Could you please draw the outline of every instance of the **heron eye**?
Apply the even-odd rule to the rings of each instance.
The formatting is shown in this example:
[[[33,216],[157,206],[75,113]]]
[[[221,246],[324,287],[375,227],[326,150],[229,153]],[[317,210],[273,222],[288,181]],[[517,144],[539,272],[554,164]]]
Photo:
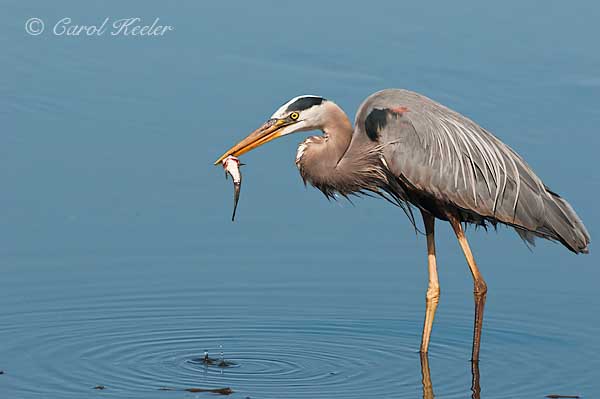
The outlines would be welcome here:
[[[297,120],[299,117],[299,113],[297,112],[293,112],[288,116],[293,120]]]

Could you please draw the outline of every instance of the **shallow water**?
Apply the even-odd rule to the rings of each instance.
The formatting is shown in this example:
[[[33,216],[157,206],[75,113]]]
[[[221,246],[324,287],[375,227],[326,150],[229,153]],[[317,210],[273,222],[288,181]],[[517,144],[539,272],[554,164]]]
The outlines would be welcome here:
[[[182,1],[176,7],[152,1],[107,5],[61,1],[33,6],[8,0],[0,17],[4,57],[0,67],[0,179],[3,183],[0,208],[0,342],[0,396],[24,398],[127,397],[214,397],[211,393],[163,391],[159,388],[232,388],[234,398],[395,397],[492,398],[539,397],[550,394],[597,396],[599,392],[600,332],[597,255],[575,256],[556,244],[541,242],[530,252],[510,230],[468,232],[471,243],[489,287],[479,374],[480,392],[473,392],[470,356],[473,305],[470,275],[449,227],[439,223],[437,235],[442,296],[433,331],[427,373],[418,354],[427,281],[424,238],[416,236],[402,212],[379,200],[329,203],[317,192],[303,187],[292,160],[302,135],[273,143],[245,156],[244,184],[235,223],[231,224],[231,184],[211,162],[266,118],[286,99],[302,93],[321,94],[336,101],[352,116],[364,96],[387,86],[418,90],[472,117],[519,151],[552,189],[564,195],[575,207],[594,237],[600,215],[595,205],[600,189],[597,168],[600,87],[597,18],[600,6],[546,2],[543,11],[535,3],[509,2],[493,6],[462,2],[436,8],[390,1],[376,10],[345,1],[345,7],[308,1],[290,7],[269,0],[234,6]],[[90,25],[107,17],[139,16],[151,22],[156,16],[176,29],[162,38],[28,36],[23,22],[33,16],[52,22],[66,16]],[[193,362],[206,351],[237,364],[228,368],[209,367]]]
[[[243,285],[236,276],[244,276],[243,266],[209,266],[195,259],[176,256],[162,259],[110,259],[84,266],[85,259],[72,259],[70,270],[28,265],[29,273],[44,279],[46,287],[28,284],[27,280],[9,277],[10,285],[19,288],[4,300],[1,329],[2,341],[3,391],[21,397],[91,397],[97,384],[105,387],[101,394],[115,397],[174,396],[158,388],[233,388],[233,397],[413,397],[421,395],[421,372],[418,348],[422,314],[421,290],[407,289],[398,294],[402,285],[391,281],[394,275],[400,282],[402,273],[378,264],[382,280],[367,277],[360,284],[355,277],[342,277],[332,284],[300,278],[294,282],[254,282]],[[560,316],[546,308],[561,307],[559,299],[545,298],[541,312],[516,311],[524,300],[539,301],[543,290],[526,295],[498,289],[491,295],[480,366],[482,397],[533,397],[555,393],[590,393],[596,389],[593,370],[598,368],[598,324],[573,327],[578,321],[578,316]],[[470,394],[471,376],[469,358],[471,325],[468,292],[449,291],[441,304],[429,358],[433,393],[443,397],[464,397]],[[218,359],[222,349],[225,359],[237,363],[234,367],[203,366],[196,361],[205,350]],[[279,264],[258,265],[258,273],[275,274]],[[571,302],[577,303],[586,297],[571,294]],[[69,275],[69,284],[59,282]],[[203,281],[209,275],[213,282]]]

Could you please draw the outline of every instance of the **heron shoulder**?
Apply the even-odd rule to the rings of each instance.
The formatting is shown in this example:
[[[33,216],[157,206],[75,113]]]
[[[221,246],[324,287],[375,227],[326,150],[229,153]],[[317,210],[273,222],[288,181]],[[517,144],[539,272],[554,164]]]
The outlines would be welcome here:
[[[431,101],[430,99],[410,90],[402,89],[385,89],[374,93],[367,97],[358,108],[355,120],[355,125],[364,124],[365,120],[369,113],[375,109],[383,109],[392,107],[396,105],[406,105],[415,103],[415,101],[422,98]]]

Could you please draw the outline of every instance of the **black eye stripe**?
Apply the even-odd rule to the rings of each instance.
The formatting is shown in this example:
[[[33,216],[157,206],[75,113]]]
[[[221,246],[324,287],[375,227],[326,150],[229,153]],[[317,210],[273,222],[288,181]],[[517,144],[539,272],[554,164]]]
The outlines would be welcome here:
[[[287,107],[286,112],[296,111],[300,111],[305,110],[313,106],[323,104],[321,103],[325,100],[321,97],[301,97],[295,101]]]

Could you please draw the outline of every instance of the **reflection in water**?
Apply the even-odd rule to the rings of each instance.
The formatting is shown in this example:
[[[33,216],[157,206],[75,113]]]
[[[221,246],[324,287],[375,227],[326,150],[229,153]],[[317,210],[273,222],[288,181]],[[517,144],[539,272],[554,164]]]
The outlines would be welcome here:
[[[427,353],[420,353],[422,381],[423,395],[423,399],[432,399],[435,397],[432,384],[429,364],[428,355]],[[472,392],[471,399],[480,399],[480,392],[481,390],[480,383],[479,362],[471,361],[471,367],[472,379],[471,390]]]
[[[428,357],[428,353],[424,353],[420,353],[421,364],[421,368],[423,391],[423,399],[430,399],[434,398],[434,396],[431,379],[430,372]]]
[[[472,361],[471,364],[472,382],[471,386],[472,394],[472,399],[480,399],[480,393],[481,389],[480,384],[479,361]]]

